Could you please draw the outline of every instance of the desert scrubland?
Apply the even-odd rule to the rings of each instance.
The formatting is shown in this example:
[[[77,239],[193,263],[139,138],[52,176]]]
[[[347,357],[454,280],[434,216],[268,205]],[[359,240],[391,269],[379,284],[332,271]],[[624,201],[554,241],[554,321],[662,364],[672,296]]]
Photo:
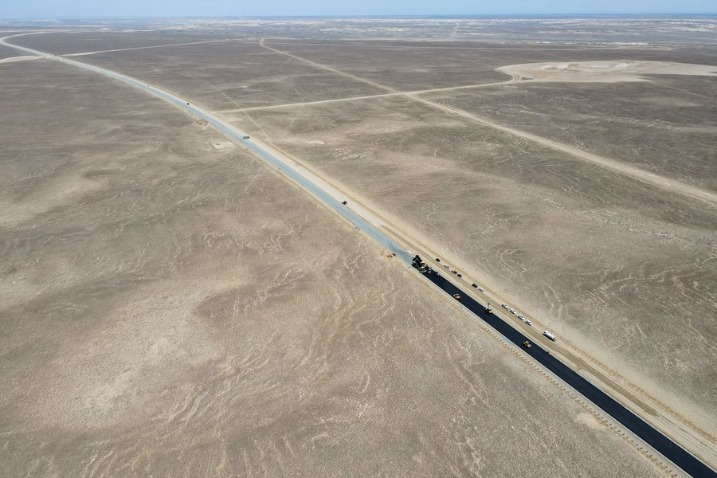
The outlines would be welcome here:
[[[378,473],[423,475],[516,473],[542,476],[599,474],[609,461],[616,476],[655,475],[652,465],[568,396],[549,383],[459,309],[431,291],[404,267],[241,149],[172,108],[125,87],[63,65],[37,61],[3,66],[1,102],[15,114],[3,118],[3,136],[0,234],[2,238],[0,402],[2,476],[262,475],[359,476]]]
[[[649,476],[658,472],[649,461],[460,309],[323,207],[239,147],[175,109],[114,82],[58,64],[40,61],[0,64],[3,115],[0,190],[0,315],[2,459],[11,474],[112,475],[429,475],[597,476]],[[531,24],[495,23],[491,35],[479,37],[489,23],[433,24],[429,33],[446,41],[408,41],[426,29],[408,25],[393,41],[326,40],[336,33],[321,22],[297,21],[296,27],[270,22],[191,31],[54,33],[16,38],[18,44],[57,54],[89,53],[76,59],[121,72],[183,96],[296,159],[386,218],[397,230],[423,244],[545,328],[555,331],[564,344],[651,405],[671,411],[708,442],[717,435],[716,205],[708,199],[715,191],[717,52],[684,25],[660,25],[653,45],[603,44],[609,25],[595,26],[593,43],[568,43],[571,33],[545,25],[546,44],[495,41],[517,31],[535,39]],[[346,36],[385,37],[396,24],[356,22]],[[287,38],[260,40],[262,33],[279,33]],[[712,23],[697,22],[689,28],[712,29]],[[690,36],[698,45],[670,43]]]

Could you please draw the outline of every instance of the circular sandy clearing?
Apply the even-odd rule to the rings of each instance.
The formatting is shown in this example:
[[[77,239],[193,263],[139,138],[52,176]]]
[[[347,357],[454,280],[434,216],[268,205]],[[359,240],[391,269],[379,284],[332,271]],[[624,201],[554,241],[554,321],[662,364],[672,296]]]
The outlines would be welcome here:
[[[497,71],[508,74],[516,80],[529,80],[547,82],[609,82],[644,81],[641,75],[661,74],[678,75],[717,76],[717,66],[653,61],[620,60],[616,61],[551,62],[510,65],[498,68]]]

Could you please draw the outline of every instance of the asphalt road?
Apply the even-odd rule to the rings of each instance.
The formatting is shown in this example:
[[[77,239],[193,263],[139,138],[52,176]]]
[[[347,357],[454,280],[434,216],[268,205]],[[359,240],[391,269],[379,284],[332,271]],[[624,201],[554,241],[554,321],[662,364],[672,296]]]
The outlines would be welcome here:
[[[521,347],[523,351],[643,440],[681,469],[694,477],[717,477],[717,473],[629,410],[534,342],[531,348],[523,348],[522,343],[529,339],[512,326],[495,315],[486,313],[484,307],[448,280],[438,274],[423,274],[426,278],[450,295],[458,294],[462,296],[461,303],[468,309],[511,342]],[[372,224],[296,170],[290,164],[253,142],[245,133],[208,112],[175,95],[136,79],[113,71],[5,42],[7,37],[0,39],[0,43],[44,58],[57,61],[100,74],[140,89],[151,95],[173,104],[195,117],[206,121],[217,130],[248,149],[279,170],[288,178],[346,219],[359,230],[392,252],[407,265],[412,263],[412,254]]]
[[[518,346],[527,354],[537,361],[543,366],[656,450],[678,467],[690,475],[697,478],[717,477],[717,473],[643,420],[555,357],[498,316],[486,312],[484,306],[479,303],[441,275],[434,272],[422,274],[430,281],[451,296],[456,293],[461,295],[460,303],[472,312],[511,342]],[[529,339],[533,346],[525,348],[522,344]]]
[[[134,78],[106,69],[81,62],[23,47],[18,46],[5,42],[6,36],[0,42],[9,46],[43,58],[53,60],[97,73],[133,86],[180,108],[196,118],[203,120],[227,137],[244,146],[280,171],[291,180],[342,216],[358,229],[402,259],[405,264],[411,264],[412,254],[341,202],[294,169],[290,164],[256,144],[246,133],[199,107],[178,96]]]

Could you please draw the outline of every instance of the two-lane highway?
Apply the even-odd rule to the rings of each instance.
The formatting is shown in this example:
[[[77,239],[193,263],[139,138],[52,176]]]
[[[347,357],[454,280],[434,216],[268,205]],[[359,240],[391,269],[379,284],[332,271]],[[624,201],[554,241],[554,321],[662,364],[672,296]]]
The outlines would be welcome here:
[[[244,132],[207,111],[193,104],[188,101],[162,89],[139,80],[107,69],[28,48],[7,43],[6,39],[22,35],[14,35],[9,37],[1,38],[0,43],[32,54],[39,57],[60,62],[109,77],[142,90],[179,108],[196,118],[203,120],[230,139],[242,145],[277,169],[292,181],[343,217],[353,225],[400,258],[408,266],[411,261],[411,254],[404,248],[350,208],[343,205],[340,199],[330,194],[308,178],[306,172],[302,174],[297,170],[296,165],[290,163],[264,146],[253,140]]]

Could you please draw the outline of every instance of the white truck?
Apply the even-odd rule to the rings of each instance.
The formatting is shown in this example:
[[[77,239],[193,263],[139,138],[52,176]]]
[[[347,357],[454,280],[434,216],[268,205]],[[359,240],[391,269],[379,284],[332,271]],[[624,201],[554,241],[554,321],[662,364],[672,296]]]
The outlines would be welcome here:
[[[551,332],[550,333],[547,329],[543,332],[543,336],[547,337],[548,339],[552,341],[556,341],[557,340],[557,336]]]

